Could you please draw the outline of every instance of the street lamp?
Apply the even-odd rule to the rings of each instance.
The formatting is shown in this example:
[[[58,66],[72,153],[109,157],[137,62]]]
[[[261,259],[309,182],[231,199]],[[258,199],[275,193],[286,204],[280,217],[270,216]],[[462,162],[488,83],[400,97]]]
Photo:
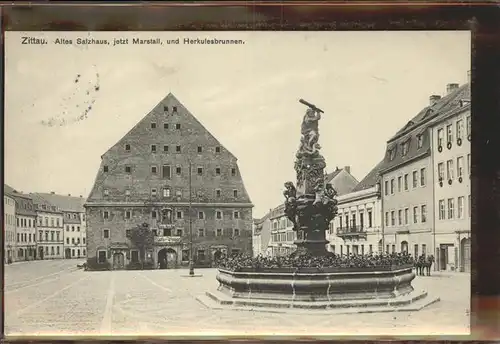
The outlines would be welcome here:
[[[189,270],[189,274],[190,276],[194,276],[194,271],[193,250],[193,243],[192,222],[192,165],[190,159],[189,162],[189,211],[188,209],[189,217],[189,222],[190,244],[190,253]]]

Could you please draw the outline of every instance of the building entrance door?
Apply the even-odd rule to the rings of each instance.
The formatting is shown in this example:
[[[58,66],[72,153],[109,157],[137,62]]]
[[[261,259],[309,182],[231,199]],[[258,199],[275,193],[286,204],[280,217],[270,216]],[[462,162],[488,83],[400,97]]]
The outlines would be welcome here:
[[[170,248],[168,248],[167,251],[167,258],[166,256],[167,262],[167,268],[171,268],[170,269],[178,267],[177,266],[177,253],[174,249]]]
[[[116,270],[122,270],[124,267],[124,257],[123,253],[114,253],[113,256],[113,269]]]
[[[464,238],[461,240],[460,251],[461,265],[461,270],[459,271],[466,272],[470,272],[471,270],[470,263],[471,265],[471,243],[470,238]]]
[[[65,253],[65,257],[66,259],[70,259],[71,257],[71,250],[70,248],[66,248]]]
[[[44,258],[44,251],[43,247],[39,247],[39,257],[42,261]]]
[[[440,261],[439,264],[440,270],[446,270],[446,269],[448,262],[448,247],[445,245],[441,245],[440,248],[440,253],[439,257]]]

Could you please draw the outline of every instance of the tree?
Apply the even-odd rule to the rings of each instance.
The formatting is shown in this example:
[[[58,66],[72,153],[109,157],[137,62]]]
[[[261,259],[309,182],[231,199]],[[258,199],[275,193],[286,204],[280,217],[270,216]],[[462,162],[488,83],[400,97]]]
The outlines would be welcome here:
[[[138,248],[140,253],[142,269],[144,265],[146,250],[153,248],[154,236],[152,232],[147,223],[143,223],[142,225],[138,225],[131,230],[130,239],[133,244]]]

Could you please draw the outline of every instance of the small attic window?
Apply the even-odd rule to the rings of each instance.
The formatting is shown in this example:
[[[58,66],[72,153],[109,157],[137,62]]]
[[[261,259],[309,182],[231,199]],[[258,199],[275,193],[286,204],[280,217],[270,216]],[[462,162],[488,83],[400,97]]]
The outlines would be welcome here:
[[[216,146],[218,147],[215,147],[215,151],[216,153],[220,153],[221,149],[220,146]]]
[[[156,124],[157,123],[153,122],[151,124],[151,129],[156,129]]]
[[[389,155],[390,161],[394,160],[396,152],[396,147],[394,147],[389,150]]]
[[[126,151],[130,151],[130,144],[125,144],[125,149]]]
[[[173,106],[173,110],[172,110],[175,114],[177,111],[177,107],[175,106]]]
[[[108,167],[106,164],[104,167],[103,165],[103,170],[104,172],[108,172]]]
[[[164,112],[168,112],[168,106],[164,106],[163,109]]]
[[[405,140],[402,144],[402,156],[406,156],[407,155],[409,150],[409,146],[410,140],[409,139]]]

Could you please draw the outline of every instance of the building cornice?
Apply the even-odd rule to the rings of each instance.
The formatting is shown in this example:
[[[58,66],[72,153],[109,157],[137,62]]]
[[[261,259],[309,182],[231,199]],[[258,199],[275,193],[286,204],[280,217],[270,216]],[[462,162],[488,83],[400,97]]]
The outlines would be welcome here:
[[[188,202],[161,202],[149,203],[145,204],[144,202],[89,202],[84,205],[85,208],[94,207],[143,207],[147,208],[154,207],[163,207],[167,206],[174,207],[189,207],[190,203]],[[206,203],[192,202],[191,205],[193,207],[228,208],[252,208],[255,206],[251,203]]]
[[[427,157],[431,155],[431,151],[429,147],[426,151],[415,156],[398,164],[385,169],[382,169],[379,173],[381,176],[388,173],[401,168],[407,165],[416,161]]]
[[[351,202],[367,199],[371,198],[378,199],[380,196],[380,191],[378,191],[376,187],[372,187],[367,189],[351,193],[340,196],[337,197],[338,204],[341,205],[347,204]]]
[[[429,124],[430,129],[440,125],[447,120],[452,117],[457,116],[463,113],[471,110],[471,106],[472,105],[468,104],[467,105],[460,107],[454,109],[445,114],[434,119],[434,121]]]

